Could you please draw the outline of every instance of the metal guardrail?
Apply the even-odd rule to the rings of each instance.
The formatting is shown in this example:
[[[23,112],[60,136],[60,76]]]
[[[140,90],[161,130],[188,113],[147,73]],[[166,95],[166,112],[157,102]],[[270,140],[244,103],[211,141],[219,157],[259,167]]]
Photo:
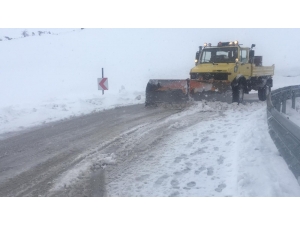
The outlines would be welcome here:
[[[292,108],[296,109],[295,108],[295,99],[300,96],[300,85],[290,86],[278,89],[273,91],[268,95],[267,100],[267,112],[269,131],[270,135],[278,149],[281,155],[284,159],[288,166],[295,176],[300,184],[300,127],[295,124],[288,119],[284,114],[286,113],[286,101],[291,98],[292,102]]]

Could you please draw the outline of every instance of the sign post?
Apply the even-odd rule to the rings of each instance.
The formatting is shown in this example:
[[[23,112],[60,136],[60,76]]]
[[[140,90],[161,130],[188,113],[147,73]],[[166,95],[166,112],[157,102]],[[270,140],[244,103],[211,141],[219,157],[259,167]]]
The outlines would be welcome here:
[[[102,90],[102,95],[104,94],[104,90],[108,90],[108,79],[106,78],[104,78],[104,70],[102,67],[102,78],[98,78],[98,90]]]

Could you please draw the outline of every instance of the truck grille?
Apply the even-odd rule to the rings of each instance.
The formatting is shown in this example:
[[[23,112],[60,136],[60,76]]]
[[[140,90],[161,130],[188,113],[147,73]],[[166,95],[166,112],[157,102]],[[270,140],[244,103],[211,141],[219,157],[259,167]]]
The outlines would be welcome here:
[[[228,80],[228,77],[229,73],[192,73],[190,74],[191,78],[191,79],[196,80],[208,80],[212,79],[217,80]]]

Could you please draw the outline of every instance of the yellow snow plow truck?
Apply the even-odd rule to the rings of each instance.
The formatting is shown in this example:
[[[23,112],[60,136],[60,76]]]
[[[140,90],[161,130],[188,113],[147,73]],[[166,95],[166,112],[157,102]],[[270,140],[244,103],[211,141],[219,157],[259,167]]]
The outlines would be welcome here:
[[[190,100],[201,101],[201,100],[233,102],[241,103],[243,101],[244,93],[248,95],[251,90],[258,90],[258,99],[264,102],[273,85],[274,65],[270,66],[262,66],[262,56],[255,56],[254,43],[249,47],[242,47],[237,40],[232,42],[219,42],[217,46],[213,46],[209,43],[205,43],[204,46],[200,46],[198,51],[196,52],[195,65],[190,71],[190,78],[182,80],[154,79],[149,80],[146,89],[146,106],[153,105],[157,105],[160,103],[179,103],[186,102]]]

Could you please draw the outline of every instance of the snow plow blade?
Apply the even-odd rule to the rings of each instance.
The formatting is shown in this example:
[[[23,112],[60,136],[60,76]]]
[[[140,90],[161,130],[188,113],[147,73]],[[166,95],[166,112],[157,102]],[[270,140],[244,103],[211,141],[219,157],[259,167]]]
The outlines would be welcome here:
[[[161,103],[178,104],[183,103],[188,101],[188,81],[186,80],[161,80],[151,79],[148,83],[146,89],[146,97],[145,106],[157,105],[157,104]]]
[[[229,81],[225,81],[207,80],[208,81],[200,80],[190,80],[189,83],[189,94],[191,98],[195,101],[200,101],[204,100],[211,101],[218,101],[230,103],[232,102],[232,93],[231,86]]]
[[[218,81],[212,80],[208,81],[198,80],[155,80],[153,79],[148,82],[146,89],[146,99],[145,106],[157,105],[161,103],[174,104],[179,104],[188,102],[189,100],[200,101],[204,100],[211,101],[219,101],[231,103],[232,101],[232,92],[230,82],[224,81]]]

